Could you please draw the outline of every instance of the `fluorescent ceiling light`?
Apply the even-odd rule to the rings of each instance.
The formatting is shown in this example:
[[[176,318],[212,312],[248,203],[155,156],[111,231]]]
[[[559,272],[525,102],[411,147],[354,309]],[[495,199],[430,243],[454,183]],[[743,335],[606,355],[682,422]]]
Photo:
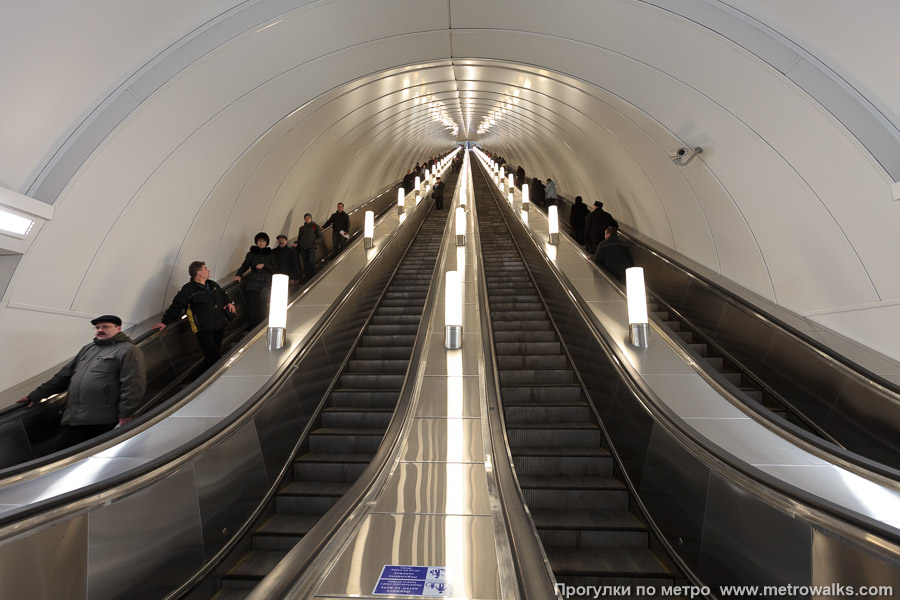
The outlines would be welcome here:
[[[22,236],[26,236],[29,232],[34,224],[33,220],[8,211],[0,208],[0,230]]]

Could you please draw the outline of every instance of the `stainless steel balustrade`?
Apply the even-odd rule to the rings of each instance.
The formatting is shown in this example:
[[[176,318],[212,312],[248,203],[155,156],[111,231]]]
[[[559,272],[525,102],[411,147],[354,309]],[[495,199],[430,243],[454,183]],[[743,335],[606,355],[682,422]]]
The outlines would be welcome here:
[[[159,425],[106,452],[53,472],[53,481],[32,480],[5,496],[0,490],[0,509],[7,509],[0,521],[0,596],[22,598],[160,598],[187,580],[230,542],[246,523],[284,469],[350,347],[362,322],[394,269],[396,260],[413,236],[418,214],[414,210],[403,225],[389,235],[380,237],[374,259],[360,250],[360,259],[350,259],[352,245],[338,260],[366,265],[351,281],[344,296],[316,322],[291,311],[288,328],[297,327],[306,334],[301,347],[297,338],[273,358],[277,367],[274,374],[222,377],[205,388],[208,393],[202,400],[188,403]],[[187,440],[161,455],[153,455],[159,444],[170,444],[175,435]],[[74,490],[57,497],[54,493],[62,488]],[[394,223],[397,218],[390,213],[385,219]],[[260,332],[251,341],[260,341]],[[285,360],[293,352],[297,358]]]
[[[628,478],[665,540],[699,581],[709,586],[748,584],[777,585],[892,585],[896,593],[900,580],[900,523],[880,521],[857,509],[867,501],[856,502],[856,510],[840,505],[835,498],[827,499],[775,476],[746,456],[725,452],[675,413],[644,380],[651,357],[649,351],[634,351],[643,369],[640,373],[619,342],[606,330],[607,326],[577,293],[567,275],[543,239],[547,225],[532,222],[528,229],[511,213],[514,236],[580,374],[587,391]],[[896,493],[890,488],[880,491],[877,484],[862,480],[851,482],[860,494],[864,488],[874,514],[877,502],[896,505]],[[513,213],[503,200],[504,210]]]

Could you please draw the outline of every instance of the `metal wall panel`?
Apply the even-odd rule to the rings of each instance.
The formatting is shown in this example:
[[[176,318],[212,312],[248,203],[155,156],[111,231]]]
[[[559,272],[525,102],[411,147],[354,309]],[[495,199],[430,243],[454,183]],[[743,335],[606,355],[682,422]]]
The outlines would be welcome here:
[[[206,453],[194,463],[196,485],[201,517],[205,555],[207,560],[220,550],[253,512],[268,491],[269,483],[257,433],[255,423],[251,421],[243,426],[232,435]]]
[[[747,490],[738,486],[717,473],[713,473],[710,479],[699,568],[699,576],[708,586],[752,584],[763,585],[808,585],[811,580],[811,528],[807,523],[778,511]]]
[[[204,559],[202,528],[193,468],[186,468],[137,493],[95,510],[89,516],[87,597],[91,599],[156,600],[179,585],[203,565]]]
[[[87,570],[87,515],[82,515],[9,541],[0,547],[0,589],[4,590],[4,598],[19,600],[84,600],[87,592],[84,584]]]
[[[639,490],[641,498],[654,519],[681,557],[693,571],[697,572],[699,564],[710,469],[695,456],[689,453],[658,426],[653,432],[647,454],[645,469]]]
[[[891,597],[900,591],[900,570],[885,560],[885,557],[861,549],[816,528],[812,530],[812,586],[829,586],[833,584],[852,586],[858,590],[860,586],[891,586],[893,591]],[[888,594],[867,594],[876,597],[884,597]],[[815,598],[834,597],[837,594],[828,596],[820,595]]]
[[[297,437],[304,430],[310,416],[302,410],[298,396],[291,380],[287,378],[253,417],[259,439],[260,447],[266,467],[266,473],[269,483],[273,482],[283,468],[286,459],[292,451]]]

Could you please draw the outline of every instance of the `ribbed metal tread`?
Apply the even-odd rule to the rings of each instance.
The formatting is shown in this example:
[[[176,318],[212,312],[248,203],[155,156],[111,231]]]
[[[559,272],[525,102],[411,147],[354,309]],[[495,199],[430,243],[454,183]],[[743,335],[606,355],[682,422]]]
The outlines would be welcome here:
[[[293,536],[304,535],[320,520],[320,515],[314,514],[276,514],[255,531],[254,534],[269,535],[276,535]]]
[[[532,489],[582,489],[605,490],[626,490],[626,486],[617,478],[613,476],[568,475],[558,475],[520,475],[518,479],[520,487]]]
[[[626,510],[580,510],[536,508],[530,511],[535,526],[540,529],[612,530],[617,531],[644,531],[648,528],[636,518],[634,514]]]
[[[227,574],[227,578],[259,580],[266,576],[286,555],[286,551],[270,550],[252,550],[245,555],[243,559],[232,568]]]
[[[674,576],[660,561],[650,549],[619,548],[575,548],[545,547],[545,551],[555,574],[559,578],[568,575],[579,575],[597,577],[630,577],[639,576],[643,578],[664,577]]]
[[[342,496],[350,487],[353,483],[329,481],[325,482],[307,481],[295,481],[281,489],[278,493],[281,496]]]
[[[535,446],[511,446],[511,451],[515,457],[611,457],[609,451],[601,447],[557,447]]]
[[[364,463],[368,464],[375,455],[372,453],[306,453],[299,457],[295,462],[328,463]]]

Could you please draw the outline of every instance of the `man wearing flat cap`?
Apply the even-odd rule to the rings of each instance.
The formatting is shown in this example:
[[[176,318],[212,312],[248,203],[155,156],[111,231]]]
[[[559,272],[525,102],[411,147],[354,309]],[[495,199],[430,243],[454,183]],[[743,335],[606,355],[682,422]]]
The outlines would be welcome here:
[[[51,378],[20,401],[34,403],[53,394],[67,392],[65,407],[62,417],[61,439],[57,448],[61,449],[78,444],[131,421],[144,396],[146,389],[146,378],[143,355],[130,338],[121,331],[122,320],[114,315],[103,315],[90,321],[94,328],[94,339],[77,353],[76,357]]]
[[[603,210],[603,203],[599,201],[594,201],[594,210],[586,216],[584,228],[584,238],[585,246],[589,254],[593,255],[596,250],[598,245],[604,240],[606,230],[610,227],[618,227],[618,224],[611,214]]]

